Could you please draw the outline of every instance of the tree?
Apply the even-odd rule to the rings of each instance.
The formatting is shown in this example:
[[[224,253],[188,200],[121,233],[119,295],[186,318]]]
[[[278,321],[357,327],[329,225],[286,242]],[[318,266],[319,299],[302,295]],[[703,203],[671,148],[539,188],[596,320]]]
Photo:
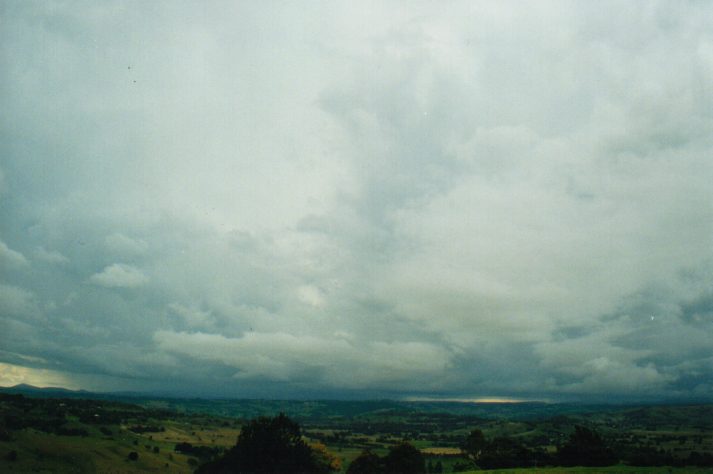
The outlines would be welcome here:
[[[581,426],[576,426],[575,431],[570,437],[565,445],[558,450],[558,454],[559,462],[565,466],[573,466],[577,465],[586,466],[606,466],[616,464],[618,460],[612,450],[607,447],[601,437],[594,431]]]
[[[473,429],[470,433],[466,439],[461,449],[466,452],[471,459],[478,460],[483,450],[486,445],[486,441],[485,437],[483,433],[480,429]]]
[[[420,451],[408,442],[403,442],[390,448],[389,452],[384,459],[384,466],[387,473],[394,474],[426,474],[424,457]]]
[[[383,458],[382,458],[368,450],[363,451],[350,465],[346,474],[426,474],[426,465],[425,460],[421,452],[408,442],[402,442],[390,448],[389,453]]]
[[[532,452],[517,441],[513,439],[504,437],[499,437],[489,442],[485,445],[477,462],[480,467],[484,469],[492,469],[522,467],[528,467],[534,464]]]
[[[280,473],[319,474],[328,472],[333,468],[321,461],[326,458],[323,454],[317,453],[302,439],[300,426],[285,415],[281,414],[275,417],[260,417],[249,422],[242,429],[235,446],[228,451],[224,457],[204,465],[195,472],[203,474],[276,474]]]
[[[369,450],[364,450],[358,457],[354,459],[347,470],[347,474],[380,474],[384,473],[384,468],[382,459],[380,457]]]
[[[320,470],[324,472],[333,471],[341,471],[342,463],[341,459],[329,451],[323,443],[318,442],[309,444],[310,449],[311,448],[313,457]]]

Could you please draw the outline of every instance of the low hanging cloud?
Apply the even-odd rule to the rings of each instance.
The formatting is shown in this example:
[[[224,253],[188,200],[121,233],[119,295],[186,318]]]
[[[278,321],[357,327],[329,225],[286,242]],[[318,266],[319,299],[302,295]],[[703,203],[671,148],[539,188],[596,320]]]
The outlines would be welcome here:
[[[115,263],[106,267],[100,272],[93,275],[89,278],[90,283],[109,288],[135,288],[143,285],[148,282],[148,277],[139,269],[130,265]]]
[[[330,388],[375,389],[398,389],[406,385],[416,387],[436,389],[440,376],[450,365],[450,354],[442,348],[429,344],[414,342],[364,342],[354,343],[343,337],[323,338],[311,336],[300,336],[284,333],[259,333],[251,332],[237,338],[229,338],[216,334],[159,331],[154,334],[154,339],[160,348],[172,353],[225,364],[237,370],[235,377],[239,379],[290,382],[312,381],[315,385]]]

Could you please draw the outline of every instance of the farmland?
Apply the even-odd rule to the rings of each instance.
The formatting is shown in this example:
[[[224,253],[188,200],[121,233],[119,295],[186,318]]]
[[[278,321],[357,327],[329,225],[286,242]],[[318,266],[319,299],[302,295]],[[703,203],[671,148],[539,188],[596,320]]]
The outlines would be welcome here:
[[[550,467],[534,471],[525,469],[490,470],[495,473],[534,472],[713,472],[708,462],[713,454],[713,405],[607,406],[603,405],[509,404],[484,404],[378,401],[351,402],[340,401],[203,400],[105,396],[67,393],[63,394],[29,393],[0,394],[0,472],[192,472],[203,463],[219,456],[235,444],[241,428],[248,419],[283,412],[299,423],[306,441],[312,445],[321,444],[339,460],[342,473],[364,449],[383,456],[395,444],[407,440],[424,454],[429,472],[470,472],[476,467],[460,450],[471,430],[480,430],[487,440],[507,439],[531,453],[543,465],[551,464],[558,450],[580,425],[596,431],[616,453],[622,465],[603,468]]]

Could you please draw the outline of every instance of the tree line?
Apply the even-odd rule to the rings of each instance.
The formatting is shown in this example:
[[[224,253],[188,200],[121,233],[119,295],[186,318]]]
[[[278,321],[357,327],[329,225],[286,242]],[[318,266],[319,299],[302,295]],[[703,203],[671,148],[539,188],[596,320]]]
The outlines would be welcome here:
[[[461,448],[469,462],[460,465],[460,469],[492,469],[545,466],[609,466],[623,462],[637,466],[680,465],[713,466],[713,455],[692,452],[688,459],[676,459],[659,451],[643,448],[625,453],[618,452],[595,431],[582,426],[577,426],[566,442],[554,454],[541,449],[528,448],[515,439],[504,437],[487,439],[480,429],[472,430],[463,442]],[[310,445],[304,440],[300,426],[285,415],[281,414],[275,417],[260,417],[249,422],[242,429],[236,444],[221,457],[205,464],[197,470],[196,474],[272,474],[283,473],[326,474],[341,469],[340,460],[320,444]],[[404,441],[391,447],[386,455],[381,456],[367,449],[351,462],[346,474],[419,474],[429,472],[439,472],[443,469],[439,464],[427,466],[423,454],[410,443]]]

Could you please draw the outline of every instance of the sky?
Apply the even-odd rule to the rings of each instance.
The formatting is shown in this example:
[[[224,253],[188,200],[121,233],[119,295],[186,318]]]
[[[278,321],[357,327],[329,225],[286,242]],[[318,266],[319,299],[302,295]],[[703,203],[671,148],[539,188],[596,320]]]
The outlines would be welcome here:
[[[0,1],[0,386],[24,383],[101,391],[134,391],[208,397],[577,400],[710,400],[713,393],[713,2],[548,1],[350,2]]]

